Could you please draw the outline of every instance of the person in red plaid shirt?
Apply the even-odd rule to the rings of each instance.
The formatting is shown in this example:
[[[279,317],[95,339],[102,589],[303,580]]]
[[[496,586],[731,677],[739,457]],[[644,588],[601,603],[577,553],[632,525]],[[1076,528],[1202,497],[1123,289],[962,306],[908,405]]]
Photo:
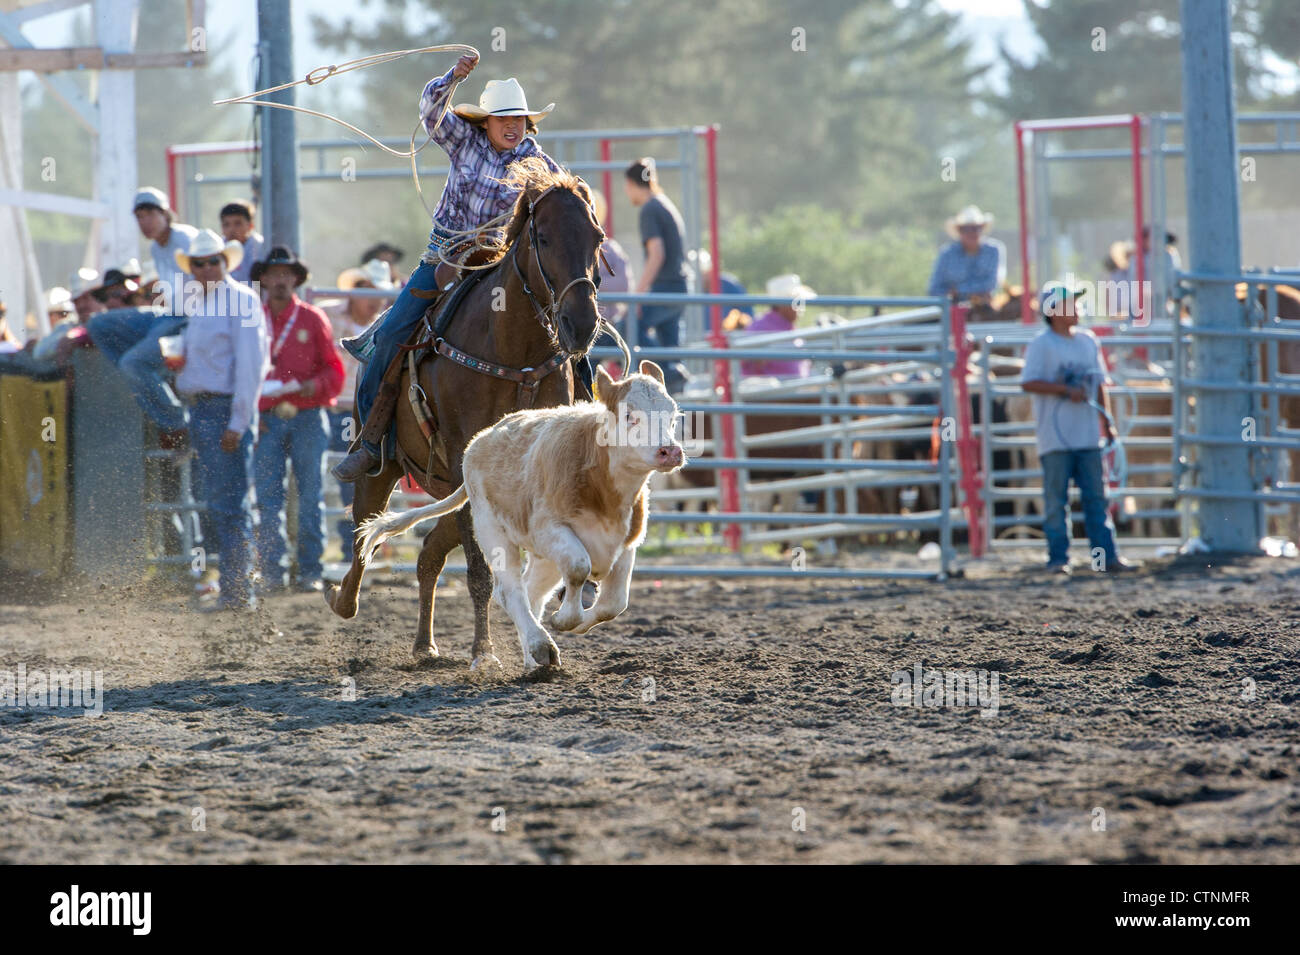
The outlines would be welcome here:
[[[477,63],[477,56],[465,54],[451,70],[427,83],[420,100],[420,116],[431,138],[448,153],[451,168],[434,218],[429,247],[391,308],[366,333],[342,344],[360,361],[367,362],[356,394],[355,419],[361,427],[357,448],[332,470],[337,478],[352,483],[380,463],[380,442],[388,432],[397,389],[381,389],[387,370],[431,303],[412,293],[446,288],[457,272],[440,261],[440,252],[453,259],[460,253],[453,233],[475,228],[513,209],[520,190],[503,182],[514,162],[533,156],[543,161],[554,173],[562,170],[536,143],[537,122],[553,110],[553,103],[540,110],[529,110],[523,89],[515,78],[488,81],[478,106],[463,104],[445,110],[454,78],[464,80]],[[504,235],[504,227],[495,232],[496,239]]]
[[[255,451],[255,478],[260,521],[257,532],[259,570],[268,591],[283,591],[288,585],[286,561],[287,542],[285,500],[287,485],[286,462],[291,462],[298,491],[298,570],[296,588],[304,592],[322,590],[322,559],[326,535],[323,500],[324,457],[331,441],[327,409],[335,405],[344,382],[344,367],[333,345],[331,326],[323,311],[299,299],[294,290],[309,278],[308,269],[289,248],[274,246],[266,259],[253,265],[249,278],[266,292],[265,309],[269,325],[271,369],[262,387],[260,432]]]

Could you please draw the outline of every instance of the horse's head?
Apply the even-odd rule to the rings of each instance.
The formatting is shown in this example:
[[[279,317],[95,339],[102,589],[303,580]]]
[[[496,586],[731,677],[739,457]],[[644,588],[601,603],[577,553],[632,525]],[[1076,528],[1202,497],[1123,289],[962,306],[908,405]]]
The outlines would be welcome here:
[[[514,262],[559,347],[573,355],[585,353],[595,340],[599,318],[596,303],[598,251],[605,236],[593,213],[591,192],[583,180],[568,173],[552,173],[541,160],[531,157],[514,164],[506,180],[522,188],[506,237],[506,246],[514,246]]]

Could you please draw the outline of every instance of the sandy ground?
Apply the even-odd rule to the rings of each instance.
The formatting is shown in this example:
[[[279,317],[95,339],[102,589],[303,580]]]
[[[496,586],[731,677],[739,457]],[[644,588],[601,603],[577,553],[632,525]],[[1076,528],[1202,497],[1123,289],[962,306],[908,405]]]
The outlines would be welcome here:
[[[255,617],[197,616],[176,599],[98,591],[30,607],[9,599],[0,609],[0,668],[80,667],[104,671],[106,710],[96,719],[72,709],[0,708],[0,862],[1102,862],[1295,863],[1300,854],[1300,564],[1253,558],[1216,569],[1164,562],[1128,578],[1048,579],[1022,565],[984,565],[949,583],[656,580],[640,568],[627,615],[583,637],[559,636],[563,670],[548,682],[523,681],[514,630],[494,611],[496,642],[506,673],[479,679],[469,674],[470,604],[462,582],[441,595],[436,630],[445,661],[431,669],[408,665],[416,595],[408,580],[380,580],[365,593],[357,621],[339,622],[316,596],[276,597]],[[985,719],[973,706],[905,707],[891,702],[891,674],[918,666],[999,674],[998,714]]]

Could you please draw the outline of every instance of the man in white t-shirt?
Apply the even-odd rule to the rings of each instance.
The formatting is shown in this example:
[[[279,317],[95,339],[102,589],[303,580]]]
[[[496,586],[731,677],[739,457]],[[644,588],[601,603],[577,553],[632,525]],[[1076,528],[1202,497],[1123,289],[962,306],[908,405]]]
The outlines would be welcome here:
[[[128,381],[141,407],[159,428],[161,447],[182,448],[187,442],[187,419],[185,409],[166,380],[168,375],[157,339],[179,334],[184,330],[187,320],[183,310],[186,274],[177,264],[176,253],[186,254],[197,231],[194,227],[176,222],[166,194],[156,188],[144,187],[137,192],[132,207],[142,235],[150,240],[150,255],[157,271],[161,292],[153,304],[144,307],[112,309],[93,317],[87,324],[88,333],[101,352],[116,364]]]
[[[1093,551],[1101,550],[1099,570],[1119,573],[1135,566],[1118,556],[1101,465],[1101,435],[1116,439],[1104,386],[1107,375],[1098,340],[1090,330],[1077,327],[1076,299],[1085,291],[1050,282],[1040,297],[1040,313],[1049,327],[1037,335],[1026,349],[1022,388],[1033,396],[1037,448],[1043,469],[1044,529],[1048,547],[1048,572],[1069,574],[1069,481],[1073,479],[1081,494],[1086,532]]]

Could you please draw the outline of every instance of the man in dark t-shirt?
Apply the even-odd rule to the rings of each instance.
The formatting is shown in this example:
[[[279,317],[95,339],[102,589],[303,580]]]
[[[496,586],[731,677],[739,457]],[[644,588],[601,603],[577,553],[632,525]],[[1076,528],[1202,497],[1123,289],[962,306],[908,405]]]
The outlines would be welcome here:
[[[682,293],[687,291],[683,220],[677,208],[663,192],[658,183],[653,159],[647,157],[632,163],[625,172],[625,187],[629,199],[639,210],[639,223],[645,259],[643,272],[635,292]],[[675,348],[680,346],[682,307],[678,305],[642,305],[640,309],[637,346]],[[684,365],[675,362],[661,362],[665,373],[665,384],[670,393],[679,393],[688,378]]]

